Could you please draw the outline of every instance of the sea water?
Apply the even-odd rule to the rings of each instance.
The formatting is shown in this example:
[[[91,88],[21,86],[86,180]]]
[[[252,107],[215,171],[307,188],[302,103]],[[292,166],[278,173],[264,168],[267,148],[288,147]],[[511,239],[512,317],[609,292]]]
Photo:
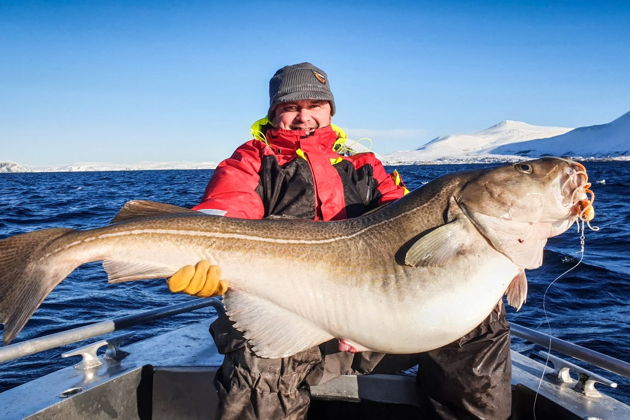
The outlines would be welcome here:
[[[596,216],[592,223],[601,229],[597,232],[587,230],[583,260],[574,270],[553,281],[580,260],[580,236],[575,227],[558,237],[550,239],[546,248],[543,267],[528,271],[529,291],[527,301],[519,312],[508,309],[508,320],[630,362],[630,199],[630,162],[585,162],[596,199]],[[212,171],[190,170],[170,170],[166,171],[145,171],[0,174],[0,238],[44,228],[61,227],[85,229],[106,225],[126,201],[134,199],[150,200],[190,207],[198,203]],[[163,280],[140,281],[118,284],[108,284],[100,263],[91,263],[78,268],[49,295],[17,338],[16,342],[100,321],[196,299],[188,296],[170,294]],[[78,361],[59,358],[62,352],[78,347],[80,343],[26,357],[0,365],[0,392]],[[204,319],[211,320],[214,316],[213,309],[209,308],[131,328],[135,341]],[[408,187],[413,189],[445,173],[478,168],[484,165],[424,165],[397,167]],[[630,380],[601,370],[595,370],[620,384],[618,390],[604,390],[630,404]],[[540,348],[514,338],[513,349],[534,355]]]

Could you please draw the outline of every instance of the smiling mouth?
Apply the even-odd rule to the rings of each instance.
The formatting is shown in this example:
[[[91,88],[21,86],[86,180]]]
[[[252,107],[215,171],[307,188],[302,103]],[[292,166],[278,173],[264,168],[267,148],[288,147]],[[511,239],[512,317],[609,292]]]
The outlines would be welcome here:
[[[301,130],[305,131],[309,134],[311,134],[319,127],[309,127],[297,125],[294,125],[290,126],[291,130]]]

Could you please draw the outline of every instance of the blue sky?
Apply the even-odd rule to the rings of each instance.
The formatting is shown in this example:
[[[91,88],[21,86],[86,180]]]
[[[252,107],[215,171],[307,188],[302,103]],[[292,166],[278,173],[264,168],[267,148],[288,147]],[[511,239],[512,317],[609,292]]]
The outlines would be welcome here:
[[[366,135],[374,139],[373,149],[381,154],[416,148],[435,136],[481,130],[507,118],[535,124],[574,127],[609,122],[630,110],[630,2],[586,1],[338,1],[250,1],[230,2],[196,1],[1,1],[0,6],[0,160],[38,166],[94,161],[125,163],[144,161],[218,161],[230,155],[234,148],[248,139],[250,123],[264,115],[268,104],[267,82],[278,67],[308,60],[328,72],[338,109],[334,121],[355,137]]]

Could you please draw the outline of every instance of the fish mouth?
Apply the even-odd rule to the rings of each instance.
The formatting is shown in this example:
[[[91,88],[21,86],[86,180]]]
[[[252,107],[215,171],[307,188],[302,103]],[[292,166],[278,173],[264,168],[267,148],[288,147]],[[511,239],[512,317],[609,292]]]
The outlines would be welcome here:
[[[575,216],[585,222],[589,222],[595,217],[595,213],[593,203],[596,196],[590,188],[591,184],[588,180],[588,175],[584,166],[576,161],[571,161],[565,172],[566,174],[566,179],[563,184],[561,190],[565,199],[563,204],[570,209],[571,215]]]

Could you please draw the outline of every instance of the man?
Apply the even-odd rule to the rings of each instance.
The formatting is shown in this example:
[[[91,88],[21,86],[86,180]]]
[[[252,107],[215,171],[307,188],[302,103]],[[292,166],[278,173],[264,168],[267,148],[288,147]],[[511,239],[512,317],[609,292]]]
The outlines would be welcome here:
[[[389,176],[380,161],[371,153],[350,154],[345,145],[345,132],[332,124],[335,104],[326,73],[308,62],[280,68],[269,83],[270,104],[267,116],[252,125],[253,139],[236,149],[233,155],[217,167],[206,189],[203,200],[194,209],[232,217],[256,219],[277,216],[327,221],[355,217],[404,195],[406,191],[396,174]],[[283,359],[262,359],[254,354],[243,337],[226,318],[220,318],[210,328],[216,343],[225,358],[216,380],[220,400],[219,417],[225,419],[263,418],[268,419],[284,418],[299,419],[306,417],[310,399],[308,384],[315,384],[345,373],[368,373],[383,359],[382,366],[396,364],[398,357],[369,352],[353,355],[351,347],[342,343],[330,342]],[[501,306],[485,322],[466,336],[449,346],[418,356],[421,360],[419,383],[433,415],[449,418],[508,418],[511,404],[509,345],[509,332]],[[224,293],[228,285],[221,283],[219,269],[202,260],[196,267],[184,267],[169,280],[169,289],[200,296]]]

